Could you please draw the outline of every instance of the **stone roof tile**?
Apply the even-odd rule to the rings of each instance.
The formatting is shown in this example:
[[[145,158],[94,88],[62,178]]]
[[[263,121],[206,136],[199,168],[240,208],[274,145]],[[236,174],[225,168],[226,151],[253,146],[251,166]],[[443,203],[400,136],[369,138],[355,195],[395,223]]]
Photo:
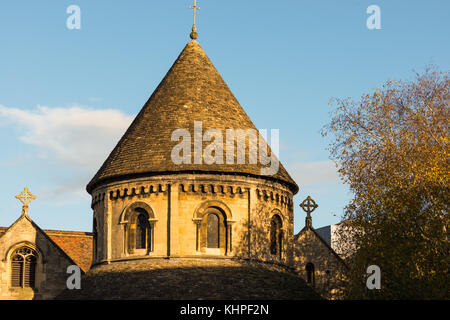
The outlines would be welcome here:
[[[179,143],[171,140],[172,132],[177,129],[189,129],[193,151],[193,135],[194,121],[202,121],[203,133],[208,129],[219,129],[225,138],[226,129],[240,129],[244,130],[256,128],[214,66],[200,45],[194,40],[188,43],[162,81],[147,102],[87,187],[88,192],[92,192],[95,187],[109,181],[115,181],[131,177],[182,172],[236,174],[240,174],[260,177],[262,164],[248,164],[248,147],[246,151],[246,164],[186,164],[176,165],[171,158],[172,148]],[[280,181],[286,184],[296,193],[298,189],[297,185],[280,163],[278,172],[271,176],[263,176],[272,180]],[[224,156],[226,151],[224,140]]]

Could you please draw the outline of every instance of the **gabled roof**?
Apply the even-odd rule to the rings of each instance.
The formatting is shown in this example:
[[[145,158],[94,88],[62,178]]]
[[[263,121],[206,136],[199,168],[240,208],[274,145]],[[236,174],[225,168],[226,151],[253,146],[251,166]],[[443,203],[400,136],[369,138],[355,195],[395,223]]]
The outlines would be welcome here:
[[[257,129],[251,121],[198,42],[194,40],[188,43],[164,78],[92,180],[87,186],[87,191],[91,192],[97,186],[109,181],[115,181],[128,178],[159,174],[165,174],[186,172],[193,173],[207,173],[238,174],[261,177],[262,164],[248,164],[248,149],[246,153],[246,164],[222,164],[187,164],[175,165],[171,158],[172,149],[180,142],[171,140],[172,132],[177,129],[188,129],[191,134],[192,149],[193,151],[193,135],[194,121],[202,121],[203,133],[208,129],[219,129],[225,138],[225,129]],[[295,194],[298,190],[298,186],[280,163],[279,171],[271,176],[263,177],[282,182],[288,185]],[[226,151],[224,140],[224,156]],[[203,148],[208,144],[203,143]]]
[[[21,216],[9,227],[0,227],[0,238],[22,219],[27,219],[36,230],[41,233],[55,246],[57,250],[69,259],[73,263],[79,266],[83,272],[87,272],[91,266],[92,260],[92,234],[85,232],[69,231],[47,230],[42,230],[29,216]]]
[[[44,230],[45,233],[77,264],[84,272],[88,271],[92,263],[93,247],[93,237],[91,233],[83,232],[68,231],[48,230]]]
[[[337,254],[335,250],[321,237],[313,227],[305,226],[302,230],[295,235],[294,236],[294,242],[297,241],[298,237],[302,234],[308,231],[311,231],[330,252],[347,268],[348,268],[348,265],[347,264],[342,258],[339,254]]]

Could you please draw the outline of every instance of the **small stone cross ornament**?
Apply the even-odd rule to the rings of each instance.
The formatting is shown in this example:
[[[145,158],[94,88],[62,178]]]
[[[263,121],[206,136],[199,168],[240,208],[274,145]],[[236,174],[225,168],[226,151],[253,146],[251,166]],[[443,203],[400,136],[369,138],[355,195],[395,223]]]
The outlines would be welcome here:
[[[306,221],[305,219],[307,228],[308,227],[312,227],[312,221],[311,214],[318,206],[318,205],[309,195],[300,205],[300,206],[307,214]]]
[[[28,215],[28,205],[32,200],[36,199],[36,196],[31,194],[28,189],[26,186],[23,191],[18,195],[14,196],[21,201],[23,205],[22,210],[22,215]]]

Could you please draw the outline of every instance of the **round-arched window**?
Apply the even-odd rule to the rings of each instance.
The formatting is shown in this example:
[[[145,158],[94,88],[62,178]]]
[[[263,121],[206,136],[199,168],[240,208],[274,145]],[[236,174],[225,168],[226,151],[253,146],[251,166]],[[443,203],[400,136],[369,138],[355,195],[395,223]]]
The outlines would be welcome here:
[[[271,254],[279,257],[280,259],[282,256],[282,248],[283,244],[282,221],[279,215],[274,215],[271,220],[270,225],[270,252]]]

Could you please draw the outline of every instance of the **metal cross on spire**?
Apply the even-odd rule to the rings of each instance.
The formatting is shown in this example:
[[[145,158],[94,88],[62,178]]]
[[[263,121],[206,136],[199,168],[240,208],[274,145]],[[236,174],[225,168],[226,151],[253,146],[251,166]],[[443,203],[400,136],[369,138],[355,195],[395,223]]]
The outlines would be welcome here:
[[[309,196],[300,204],[300,207],[307,213],[306,222],[306,226],[308,227],[312,227],[312,221],[311,214],[318,206],[316,202]]]
[[[23,205],[22,210],[22,215],[28,215],[28,205],[32,200],[36,199],[36,196],[31,194],[28,189],[26,186],[23,191],[18,195],[14,196],[21,201]]]
[[[197,6],[197,0],[194,0],[194,5],[189,7],[191,9],[193,9],[193,23],[195,26],[196,22],[196,11],[201,9],[200,8],[200,7]]]
[[[197,5],[197,0],[194,0],[194,5],[189,7],[191,9],[193,9],[193,24],[192,31],[190,35],[191,39],[195,40],[196,39],[198,38],[198,34],[196,28],[196,11],[201,9]]]

